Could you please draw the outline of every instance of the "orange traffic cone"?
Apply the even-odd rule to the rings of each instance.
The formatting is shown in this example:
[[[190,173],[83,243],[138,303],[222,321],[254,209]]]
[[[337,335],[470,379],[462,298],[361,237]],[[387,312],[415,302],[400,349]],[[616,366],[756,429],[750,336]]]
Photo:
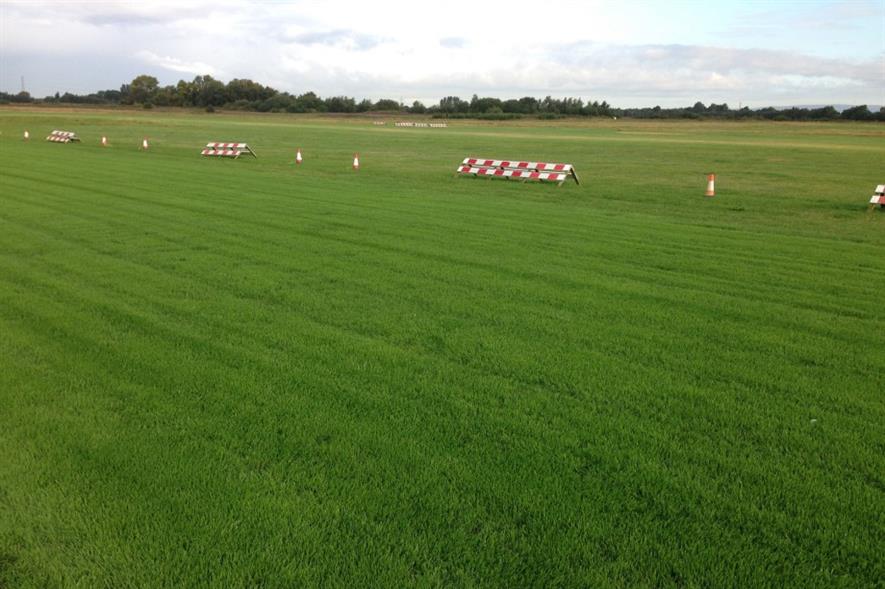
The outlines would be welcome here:
[[[147,137],[145,137],[144,139],[143,137],[142,148],[143,150],[147,150],[149,149],[149,145]]]
[[[106,136],[102,136],[101,139],[101,144],[103,147],[107,147],[108,145],[108,141]]]
[[[296,158],[295,160],[296,164],[301,164],[303,160],[302,155],[300,148],[298,148],[296,154]]]
[[[357,153],[354,154],[353,164],[352,166],[355,171],[358,171],[360,167],[359,158]]]
[[[23,141],[27,142],[28,140],[29,142],[29,136],[30,138],[29,131],[27,130],[25,130],[23,134]]]
[[[715,174],[707,174],[707,188],[704,196],[711,197],[715,196]]]

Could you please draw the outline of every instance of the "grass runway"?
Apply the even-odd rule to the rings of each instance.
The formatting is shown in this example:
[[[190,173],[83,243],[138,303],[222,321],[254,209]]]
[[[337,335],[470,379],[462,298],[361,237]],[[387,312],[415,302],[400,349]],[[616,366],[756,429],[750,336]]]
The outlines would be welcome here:
[[[370,119],[1,108],[0,127],[0,587],[583,586],[877,586],[885,576],[885,314],[885,213],[865,209],[873,186],[885,182],[885,126],[873,124],[707,123],[633,121],[454,123],[445,129],[378,127]],[[454,177],[455,167],[467,155],[573,162],[583,182],[556,186]],[[235,161],[199,157],[209,141],[247,141],[259,156]],[[84,144],[60,145],[41,141],[52,128],[78,131]],[[704,199],[705,172],[717,172],[717,197]],[[359,152],[362,170],[350,170],[352,153]],[[305,164],[294,166],[295,148],[303,148]]]

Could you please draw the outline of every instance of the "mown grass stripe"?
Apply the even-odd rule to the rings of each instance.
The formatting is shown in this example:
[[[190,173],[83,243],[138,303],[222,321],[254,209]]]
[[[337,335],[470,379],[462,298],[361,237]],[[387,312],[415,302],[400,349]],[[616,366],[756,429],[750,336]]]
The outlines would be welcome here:
[[[854,200],[882,156],[880,131],[865,125],[590,125],[582,128],[469,125],[438,134],[410,134],[321,119],[52,111],[23,115],[3,110],[0,121],[0,323],[0,443],[0,557],[1,583],[26,586],[167,584],[408,585],[652,585],[867,584],[880,577],[875,538],[882,491],[884,326],[875,295],[884,276],[882,222]],[[588,180],[579,188],[458,180],[450,168],[466,154],[568,158]],[[14,142],[17,126],[51,126],[63,120],[88,140],[76,147]],[[261,149],[258,161],[206,162],[191,147],[236,136]],[[704,201],[697,187],[711,164],[722,174],[721,195]],[[110,129],[113,148],[102,149],[88,138]],[[290,163],[297,142],[309,156],[298,170]],[[365,169],[352,174],[348,160],[358,149]],[[149,154],[134,150],[143,133],[153,138]]]

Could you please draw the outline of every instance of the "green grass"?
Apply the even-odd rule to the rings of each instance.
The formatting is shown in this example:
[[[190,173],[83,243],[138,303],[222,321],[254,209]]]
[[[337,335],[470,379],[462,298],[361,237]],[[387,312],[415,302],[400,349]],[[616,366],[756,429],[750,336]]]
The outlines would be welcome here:
[[[885,126],[852,124],[584,123],[456,123],[447,129],[377,128],[370,121],[272,116],[5,109],[0,123],[0,587],[257,586],[712,586],[880,586],[885,575],[885,315],[885,214],[865,209],[873,186],[885,181]],[[557,187],[452,177],[457,163],[466,155],[574,162],[584,182]],[[248,141],[260,157],[229,161],[198,157],[206,141]],[[41,140],[52,127],[79,131],[82,145],[55,145]],[[717,197],[705,200],[703,172],[717,172]],[[349,170],[354,151],[361,154],[362,171]],[[304,149],[305,164],[293,166],[295,147]],[[152,138],[149,153],[137,150],[142,135]]]

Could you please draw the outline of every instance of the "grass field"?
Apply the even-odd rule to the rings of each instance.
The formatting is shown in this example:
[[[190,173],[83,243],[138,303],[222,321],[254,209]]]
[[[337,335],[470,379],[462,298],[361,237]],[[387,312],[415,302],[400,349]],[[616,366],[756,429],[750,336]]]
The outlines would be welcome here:
[[[0,587],[560,586],[881,587],[885,576],[885,214],[865,208],[873,187],[885,181],[885,126],[872,124],[660,123],[627,121],[485,124],[456,122],[448,129],[378,128],[369,119],[3,109],[0,117]],[[559,187],[452,177],[465,155],[574,162],[584,183]],[[198,157],[207,141],[248,141],[260,158],[234,161]],[[58,145],[41,141],[53,127],[80,132],[83,145]],[[704,199],[704,172],[717,172],[717,197]],[[295,147],[304,148],[305,164],[293,166]],[[359,174],[349,169],[354,151],[362,156]],[[137,150],[143,134],[152,140],[148,153]]]

